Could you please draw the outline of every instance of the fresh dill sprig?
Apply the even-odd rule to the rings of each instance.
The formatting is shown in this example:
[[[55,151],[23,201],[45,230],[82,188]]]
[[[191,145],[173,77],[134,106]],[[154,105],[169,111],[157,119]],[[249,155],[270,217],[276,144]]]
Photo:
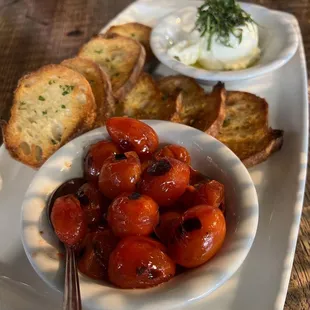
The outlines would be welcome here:
[[[239,4],[236,3],[235,0],[205,0],[204,4],[198,8],[197,19],[195,24],[195,28],[200,32],[201,36],[203,36],[207,33],[209,34],[208,38],[208,42],[207,49],[210,50],[211,48],[212,37],[215,35],[217,36],[217,40],[222,44],[228,47],[232,47],[229,42],[229,37],[231,33],[238,39],[240,44],[242,40],[242,28],[239,27],[245,25],[249,22],[255,23],[251,16],[242,9]]]

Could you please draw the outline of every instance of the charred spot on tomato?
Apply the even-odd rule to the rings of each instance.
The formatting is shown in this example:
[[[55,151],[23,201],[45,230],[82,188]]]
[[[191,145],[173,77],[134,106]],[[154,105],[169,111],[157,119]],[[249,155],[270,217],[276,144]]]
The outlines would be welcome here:
[[[143,265],[142,266],[138,266],[136,269],[136,273],[139,277],[140,276],[145,273],[145,272],[147,269],[147,267]]]
[[[166,159],[161,159],[155,162],[147,168],[147,173],[152,176],[160,176],[164,175],[171,170],[172,166],[168,160]]]
[[[162,274],[162,272],[160,270],[152,268],[152,270],[151,268],[148,272],[148,278],[151,279],[155,279],[161,276]]]
[[[88,197],[84,192],[83,190],[78,190],[78,193],[77,191],[76,196],[79,201],[82,205],[88,205],[90,202]]]
[[[140,198],[141,196],[141,194],[136,192],[135,192],[131,194],[127,197],[131,200],[136,200]]]
[[[121,154],[115,154],[115,160],[123,160],[127,159],[126,155],[123,153]]]
[[[192,231],[201,229],[202,227],[201,221],[196,217],[192,217],[194,218],[189,218],[184,220],[182,224],[183,228],[186,232],[192,232]]]

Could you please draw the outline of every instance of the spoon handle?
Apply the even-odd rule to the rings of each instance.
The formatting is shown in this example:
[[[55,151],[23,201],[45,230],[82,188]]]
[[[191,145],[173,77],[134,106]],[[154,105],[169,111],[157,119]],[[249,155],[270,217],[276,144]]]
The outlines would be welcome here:
[[[63,305],[63,310],[82,310],[81,303],[79,280],[77,270],[76,260],[74,251],[71,247],[65,246],[66,250],[66,256],[65,279],[64,296]]]

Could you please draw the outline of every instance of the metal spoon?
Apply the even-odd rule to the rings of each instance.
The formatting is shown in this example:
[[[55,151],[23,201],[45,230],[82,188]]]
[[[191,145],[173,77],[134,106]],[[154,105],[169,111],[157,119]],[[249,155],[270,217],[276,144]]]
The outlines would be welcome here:
[[[79,282],[75,253],[73,248],[64,244],[65,250],[65,280],[64,289],[63,310],[82,310],[81,302]],[[87,181],[81,178],[76,178],[68,181],[58,187],[51,195],[48,200],[46,210],[48,219],[52,228],[51,216],[52,208],[56,199],[61,196],[71,194],[75,194],[80,187]]]

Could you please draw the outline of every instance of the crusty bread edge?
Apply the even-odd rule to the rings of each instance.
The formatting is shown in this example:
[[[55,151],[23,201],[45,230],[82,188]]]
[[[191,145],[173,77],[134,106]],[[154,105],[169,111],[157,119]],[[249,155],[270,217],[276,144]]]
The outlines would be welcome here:
[[[101,34],[102,35],[108,38],[112,37],[114,35],[118,33],[113,31],[115,30],[113,29],[120,27],[120,26],[133,25],[137,27],[142,28],[150,32],[148,33],[151,33],[152,29],[152,27],[147,26],[147,25],[136,22],[128,22],[130,23],[119,24],[111,26],[105,33]],[[146,54],[146,59],[145,70],[147,71],[152,69],[154,65],[158,63],[158,61],[153,52],[150,46],[150,38],[149,38],[147,46],[144,46]],[[134,37],[128,37],[135,40],[139,42],[140,44],[139,40],[132,38]]]
[[[267,145],[268,146],[259,152],[249,157],[242,160],[243,164],[248,168],[252,167],[264,161],[273,153],[281,149],[282,145],[283,145],[284,135],[284,131],[282,130],[276,130],[270,129],[270,133],[272,136],[271,142]]]
[[[76,57],[63,60],[60,64],[61,65],[66,66],[66,62],[70,62],[71,60],[76,59],[76,58],[81,59],[89,64],[91,64],[96,71],[100,75],[104,90],[105,98],[101,98],[103,102],[100,102],[100,106],[97,106],[97,114],[94,127],[99,127],[105,124],[106,119],[110,117],[110,115],[113,115],[115,107],[115,101],[112,93],[112,89],[111,82],[109,77],[106,73],[101,66],[100,67],[97,63],[90,59],[81,57],[80,56],[76,56]],[[72,70],[69,66],[68,68]]]
[[[119,101],[124,99],[127,94],[134,86],[143,70],[145,64],[146,58],[146,54],[145,49],[142,44],[140,44],[137,40],[129,39],[131,38],[125,38],[134,41],[135,43],[139,45],[140,49],[139,57],[138,58],[130,74],[130,76],[126,82],[114,93],[114,97]],[[120,37],[125,37],[117,35]]]
[[[205,93],[205,91],[194,78],[193,78],[179,74],[175,75],[171,75],[162,77],[159,79],[157,81],[159,89],[160,89],[160,83],[164,82],[181,78],[186,80],[194,82],[200,89],[201,94]],[[181,90],[180,92],[182,92]]]
[[[130,40],[134,42],[139,46],[140,50],[139,56],[134,66],[131,71],[130,75],[127,81],[117,90],[113,93],[114,98],[119,101],[123,100],[129,91],[133,88],[137,81],[144,67],[146,59],[146,53],[145,49],[142,44],[141,44],[136,40],[123,36],[117,34],[113,34],[108,36],[105,34],[100,34],[96,36],[91,39],[101,38],[106,39],[110,39],[118,37],[122,38],[126,40]],[[84,56],[80,55],[84,47],[90,41],[88,41],[80,48],[77,54],[77,57],[82,57]]]
[[[115,115],[115,104],[116,104],[112,89],[111,81],[108,75],[105,71],[100,65],[99,67],[102,73],[104,80],[104,88],[106,95],[105,106],[105,110],[103,116],[102,114],[103,119],[101,121],[101,125],[104,125],[107,119]]]
[[[214,87],[212,91],[212,93],[218,92],[220,93],[219,95],[220,101],[218,105],[217,114],[218,116],[209,128],[205,130],[206,133],[214,137],[216,137],[218,134],[222,126],[225,119],[226,113],[225,107],[227,95],[224,83],[218,82]]]
[[[16,111],[15,107],[17,103],[16,102],[16,96],[15,94],[19,88],[23,80],[36,73],[43,70],[43,71],[51,67],[57,67],[62,65],[49,64],[27,74],[20,78],[14,91],[14,96],[13,103],[11,109],[11,115],[9,121],[1,124],[2,131],[4,144],[6,148],[12,157],[18,161],[26,165],[37,169],[41,167],[44,163],[50,156],[44,159],[39,164],[37,161],[33,161],[31,157],[33,156],[34,148],[32,147],[30,155],[26,159],[21,157],[17,151],[19,145],[17,146],[12,145],[7,137],[7,129],[10,123],[15,121],[16,115]],[[93,108],[87,113],[85,119],[81,119],[79,123],[76,125],[75,130],[72,131],[72,135],[66,140],[54,147],[53,153],[55,152],[69,141],[80,135],[85,132],[91,130],[94,124],[96,113],[95,108],[96,108],[94,96],[93,96],[90,85],[84,77],[80,74],[83,80],[84,78],[87,84],[88,84],[90,89],[90,93],[92,97],[93,104]],[[79,74],[75,71],[66,67],[65,68]]]

